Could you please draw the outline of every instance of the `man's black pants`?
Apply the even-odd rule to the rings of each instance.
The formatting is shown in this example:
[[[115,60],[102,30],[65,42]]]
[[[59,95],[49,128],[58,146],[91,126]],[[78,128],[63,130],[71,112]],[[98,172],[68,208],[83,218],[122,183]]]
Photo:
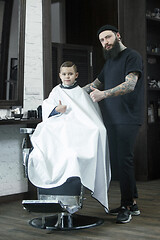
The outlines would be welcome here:
[[[122,125],[107,125],[108,138],[109,142],[109,146],[111,161],[111,168],[113,179],[119,180],[120,182],[121,200],[121,205],[124,206],[129,206],[133,204],[133,199],[138,197],[138,195],[136,185],[134,169],[134,147],[136,139],[137,134],[139,129],[139,125],[133,125],[126,124]]]

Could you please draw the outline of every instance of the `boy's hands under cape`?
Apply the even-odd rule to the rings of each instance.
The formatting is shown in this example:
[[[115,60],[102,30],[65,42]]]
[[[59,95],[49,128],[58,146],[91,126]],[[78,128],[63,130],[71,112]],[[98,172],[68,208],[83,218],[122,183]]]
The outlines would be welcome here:
[[[61,99],[60,101],[59,99],[59,104],[56,108],[55,110],[58,112],[63,113],[66,111],[67,107],[66,105],[62,105]]]

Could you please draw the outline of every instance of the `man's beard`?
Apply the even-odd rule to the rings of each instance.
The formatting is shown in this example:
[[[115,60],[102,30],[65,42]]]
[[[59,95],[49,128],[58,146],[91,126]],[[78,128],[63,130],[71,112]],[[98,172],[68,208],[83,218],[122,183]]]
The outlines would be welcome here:
[[[111,49],[107,50],[104,48],[103,49],[103,54],[106,61],[109,59],[115,59],[118,55],[121,50],[120,49],[120,45],[118,40],[116,39]]]

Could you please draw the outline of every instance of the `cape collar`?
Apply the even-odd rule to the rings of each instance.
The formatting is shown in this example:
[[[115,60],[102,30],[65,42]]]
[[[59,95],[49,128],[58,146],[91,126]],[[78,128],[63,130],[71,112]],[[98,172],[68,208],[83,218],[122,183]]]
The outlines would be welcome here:
[[[70,86],[66,86],[65,84],[65,86],[62,84],[60,84],[60,87],[66,89],[72,89],[76,87],[77,85],[78,87],[78,83],[76,81],[74,84]]]

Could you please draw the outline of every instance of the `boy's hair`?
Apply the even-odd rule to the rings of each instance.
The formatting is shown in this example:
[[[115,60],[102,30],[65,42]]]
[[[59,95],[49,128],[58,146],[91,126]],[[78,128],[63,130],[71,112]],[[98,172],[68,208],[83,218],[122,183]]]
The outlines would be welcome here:
[[[61,68],[64,67],[73,67],[75,72],[77,72],[77,67],[74,63],[70,61],[67,61],[63,63],[60,67],[60,72],[61,70]]]

